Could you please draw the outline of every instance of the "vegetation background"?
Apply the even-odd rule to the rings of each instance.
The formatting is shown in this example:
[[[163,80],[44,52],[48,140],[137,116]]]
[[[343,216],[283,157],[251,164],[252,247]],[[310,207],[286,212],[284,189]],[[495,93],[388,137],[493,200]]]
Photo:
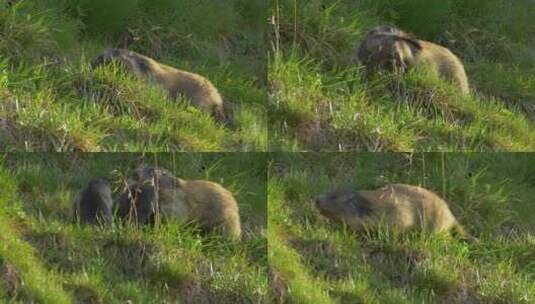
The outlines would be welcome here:
[[[259,153],[234,154],[230,153],[181,154],[79,153],[20,153],[3,155],[0,167],[0,271],[0,302],[19,303],[128,303],[244,303],[264,303],[268,291],[266,223],[267,219],[267,155]],[[71,220],[72,204],[75,196],[92,178],[106,178],[112,182],[116,197],[133,169],[142,163],[160,166],[185,179],[204,179],[220,183],[234,194],[240,207],[243,235],[239,242],[230,242],[215,235],[201,236],[193,226],[170,222],[152,228],[118,224],[109,228],[79,225]]]
[[[269,167],[268,192],[268,259],[271,269],[272,301],[288,303],[531,303],[535,302],[535,206],[535,155],[524,153],[410,153],[306,153],[296,154],[280,153],[275,156]],[[469,233],[480,240],[470,244],[454,238],[415,232],[408,235],[399,235],[383,230],[369,234],[358,234],[339,224],[332,223],[320,214],[313,204],[313,198],[330,190],[341,188],[367,190],[379,188],[388,183],[403,183],[423,186],[435,192],[448,201],[453,213]]]
[[[271,53],[269,59],[269,117],[270,151],[351,151],[533,151],[535,146],[535,3],[531,0],[508,1],[504,0],[312,0],[308,1],[274,0],[271,10]],[[452,86],[424,73],[412,73],[402,78],[387,75],[368,81],[363,78],[362,69],[354,61],[356,50],[366,32],[372,27],[386,24],[396,26],[419,37],[448,47],[464,62],[473,93],[471,97],[462,96]]]
[[[190,1],[182,0],[11,0],[0,2],[0,120],[0,149],[12,151],[201,151],[265,151],[267,146],[265,30],[268,10],[266,1],[258,0]],[[162,90],[137,79],[114,66],[90,72],[87,64],[107,47],[123,47],[139,52],[171,66],[201,74],[211,80],[219,90],[234,116],[232,127],[224,127],[215,123],[210,116],[182,103],[168,100]]]

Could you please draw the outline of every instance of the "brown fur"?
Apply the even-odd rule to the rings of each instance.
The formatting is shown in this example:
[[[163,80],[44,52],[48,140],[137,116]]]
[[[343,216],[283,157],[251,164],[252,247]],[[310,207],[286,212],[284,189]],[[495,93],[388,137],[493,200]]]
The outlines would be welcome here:
[[[436,75],[451,82],[459,87],[462,93],[466,94],[469,93],[469,86],[468,81],[464,67],[459,58],[448,49],[431,42],[420,40],[396,28],[385,26],[381,26],[370,30],[364,39],[360,46],[356,57],[359,63],[365,66],[372,73],[379,70],[397,71],[404,72],[412,68],[424,65],[428,66]]]
[[[171,67],[167,65],[160,63],[153,59],[132,51],[124,49],[117,49],[109,48],[104,51],[104,54],[99,56],[92,62],[91,67],[95,68],[114,59],[119,61],[125,65],[132,73],[141,78],[147,78],[156,83],[166,90],[171,98],[175,99],[181,96],[187,98],[192,105],[213,115],[216,120],[223,123],[227,122],[222,98],[216,87],[206,78],[200,75]]]
[[[316,200],[316,205],[320,212],[329,219],[347,224],[351,229],[357,231],[376,228],[382,224],[388,227],[393,227],[402,232],[417,228],[423,229],[430,232],[458,232],[463,234],[463,230],[450,210],[447,203],[435,193],[420,187],[401,184],[391,184],[377,190],[367,191],[336,191],[320,196]]]
[[[143,166],[135,170],[140,182],[150,182],[155,184],[158,189],[159,203],[159,210],[160,214],[163,219],[174,219],[182,223],[193,221],[198,223],[205,230],[216,230],[233,239],[239,239],[241,235],[241,226],[238,205],[232,193],[227,190],[220,185],[209,181],[198,180],[188,181],[174,177],[169,171],[150,167]]]

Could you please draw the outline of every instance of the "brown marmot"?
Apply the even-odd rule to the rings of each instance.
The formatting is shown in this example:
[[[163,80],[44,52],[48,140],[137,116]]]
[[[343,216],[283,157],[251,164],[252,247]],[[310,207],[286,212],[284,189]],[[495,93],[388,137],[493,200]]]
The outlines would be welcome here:
[[[107,48],[103,54],[96,57],[91,64],[91,68],[94,69],[98,66],[116,60],[122,63],[130,72],[134,73],[137,77],[150,80],[158,84],[166,90],[171,98],[175,99],[183,95],[194,106],[213,115],[216,120],[223,123],[228,121],[224,110],[223,99],[215,86],[207,79],[200,75],[182,70],[160,63],[153,59],[132,51],[125,49]]]
[[[135,185],[146,184],[153,185],[157,190],[159,216],[163,219],[173,219],[179,222],[184,223],[192,221],[198,223],[202,229],[207,231],[216,230],[233,239],[239,239],[241,235],[241,226],[238,205],[232,193],[216,183],[208,181],[199,180],[187,181],[173,176],[168,170],[146,166],[140,166],[135,172]]]
[[[82,223],[89,224],[99,224],[97,223],[110,224],[112,221],[112,214],[111,209],[113,204],[111,187],[108,181],[101,179],[90,180],[87,186],[80,191],[74,200],[73,207],[73,214],[74,218]]]
[[[469,85],[465,70],[463,65],[459,58],[448,49],[431,42],[420,40],[396,28],[388,26],[380,26],[372,29],[368,32],[360,46],[356,56],[359,63],[367,68],[368,72],[374,72],[380,70],[397,71],[404,72],[411,68],[426,65],[438,76],[449,81],[458,86],[462,93],[469,94]]]
[[[444,200],[434,193],[421,187],[401,184],[390,184],[379,189],[368,191],[334,191],[316,198],[315,203],[321,214],[334,221],[345,223],[354,231],[360,231],[364,229],[373,229],[381,225],[388,227],[395,227],[398,231],[403,232],[416,228],[422,229],[431,232],[455,232],[464,237],[464,232]]]

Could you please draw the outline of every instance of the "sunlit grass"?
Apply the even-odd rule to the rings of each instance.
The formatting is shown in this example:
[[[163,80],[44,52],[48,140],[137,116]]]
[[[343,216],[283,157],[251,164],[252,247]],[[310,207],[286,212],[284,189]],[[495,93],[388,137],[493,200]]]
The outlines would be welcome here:
[[[276,154],[269,171],[269,231],[268,236],[273,298],[274,302],[343,303],[441,303],[445,302],[530,303],[535,299],[534,268],[532,263],[535,222],[522,214],[534,212],[532,178],[535,156],[528,154],[504,153],[500,154],[460,153],[391,154],[375,153],[323,153],[319,154]],[[470,234],[478,238],[477,242],[465,242],[455,237],[414,232],[406,235],[396,234],[384,229],[367,233],[353,233],[345,226],[329,221],[316,210],[312,201],[315,196],[336,188],[351,188],[357,190],[375,189],[387,183],[405,183],[423,186],[436,192],[446,199],[457,218]]]
[[[0,200],[0,225],[2,229],[0,252],[0,299],[26,302],[69,303],[76,301],[98,303],[122,303],[128,301],[139,303],[185,302],[264,303],[268,293],[266,223],[266,159],[264,154],[145,154],[115,153],[111,154],[37,153],[33,154],[8,154],[4,158],[0,172],[0,182],[5,193]],[[105,178],[111,181],[116,198],[125,179],[140,162],[165,167],[184,179],[205,179],[220,183],[234,194],[239,204],[243,235],[241,241],[231,242],[214,234],[202,235],[194,225],[180,225],[174,222],[165,222],[151,228],[118,223],[106,228],[80,225],[72,220],[72,204],[75,194],[92,178]]]
[[[270,99],[269,108],[270,150],[280,151],[533,151],[535,140],[533,95],[535,91],[533,72],[534,64],[533,39],[515,27],[497,26],[502,23],[527,22],[528,16],[535,17],[533,7],[525,3],[506,5],[501,1],[480,1],[475,4],[462,1],[353,1],[316,1],[300,2],[288,1],[277,1],[273,9],[272,37],[273,41],[269,61]],[[472,91],[471,96],[461,96],[454,87],[424,72],[418,71],[402,76],[389,75],[367,78],[355,61],[356,50],[365,33],[371,26],[391,24],[413,33],[419,37],[448,47],[462,59],[466,67]]]
[[[13,5],[0,7],[1,55],[0,72],[2,76],[0,86],[3,103],[0,107],[0,117],[2,121],[0,144],[3,150],[18,151],[262,151],[267,150],[266,92],[266,77],[263,44],[264,24],[250,21],[250,10],[258,12],[259,17],[268,11],[259,2],[235,0],[224,3],[207,3],[181,2],[180,8],[172,1],[42,1],[22,0]],[[89,71],[88,62],[107,47],[120,47],[134,50],[172,66],[203,75],[214,83],[233,112],[231,126],[224,126],[215,122],[210,115],[188,106],[184,100],[170,100],[162,90],[113,67]]]

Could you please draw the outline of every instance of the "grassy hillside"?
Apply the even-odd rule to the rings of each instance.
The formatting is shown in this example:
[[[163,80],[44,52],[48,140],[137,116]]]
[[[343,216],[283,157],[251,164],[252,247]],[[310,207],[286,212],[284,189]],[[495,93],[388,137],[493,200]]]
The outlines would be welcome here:
[[[266,99],[265,17],[268,9],[264,1],[227,0],[223,1],[125,0],[17,0],[10,7],[3,2],[0,6],[0,143],[1,150],[52,151],[263,151],[267,148]],[[217,124],[210,116],[180,102],[168,100],[162,90],[137,79],[117,68],[107,67],[90,73],[89,62],[107,47],[118,47],[131,49],[169,65],[203,75],[212,81],[221,93],[233,118],[233,124],[227,128]]]
[[[267,294],[266,187],[266,156],[261,154],[146,154],[68,154],[10,154],[4,156],[0,173],[0,184],[3,191],[0,203],[0,302],[43,303],[174,303],[263,303]],[[71,221],[71,206],[74,196],[90,179],[100,177],[113,181],[114,188],[120,186],[131,169],[142,162],[159,165],[186,179],[206,179],[220,183],[234,194],[239,204],[242,221],[243,237],[240,242],[232,242],[213,235],[202,236],[191,226],[168,223],[152,228],[140,228],[129,225],[104,228],[82,226]]]
[[[280,151],[286,150],[337,151],[359,150],[370,151],[533,151],[535,147],[535,51],[535,6],[532,1],[472,0],[362,0],[354,1],[314,0],[308,1],[276,0],[271,10],[271,54],[269,58],[269,92],[270,98],[269,117],[270,149]],[[469,96],[462,96],[449,84],[423,73],[415,72],[405,77],[384,75],[367,80],[363,77],[363,69],[353,62],[357,47],[370,27],[386,24],[393,25],[424,39],[446,46],[461,58],[465,65],[473,94]]]
[[[535,210],[535,156],[530,154],[460,154],[456,153],[394,154],[383,153],[325,154],[278,154],[269,167],[268,212],[269,216],[268,247],[274,301],[289,303],[533,303],[535,299],[535,221],[533,217]],[[389,183],[405,183],[423,186],[436,192],[446,199],[457,218],[469,233],[478,238],[479,242],[469,243],[443,236],[418,233],[399,235],[383,230],[368,234],[357,234],[322,217],[312,203],[313,198],[334,188],[375,189]]]

